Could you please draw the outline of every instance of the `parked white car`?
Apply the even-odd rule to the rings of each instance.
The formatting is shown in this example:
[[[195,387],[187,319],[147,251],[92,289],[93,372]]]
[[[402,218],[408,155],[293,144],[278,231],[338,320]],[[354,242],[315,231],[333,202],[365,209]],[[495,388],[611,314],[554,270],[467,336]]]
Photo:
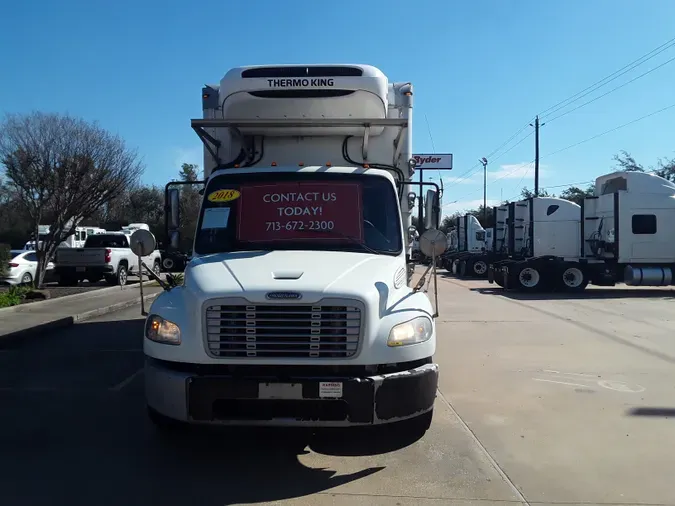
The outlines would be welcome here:
[[[37,268],[37,256],[35,251],[15,250],[11,250],[10,255],[9,272],[7,277],[0,277],[0,283],[13,285],[30,284],[35,280]],[[50,262],[47,266],[45,281],[49,281],[53,278],[54,268],[54,263]]]

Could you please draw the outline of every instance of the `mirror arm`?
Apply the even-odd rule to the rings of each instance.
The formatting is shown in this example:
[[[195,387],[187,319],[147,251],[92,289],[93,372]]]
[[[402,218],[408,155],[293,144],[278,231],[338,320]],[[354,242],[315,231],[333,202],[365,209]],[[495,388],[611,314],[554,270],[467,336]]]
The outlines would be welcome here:
[[[161,279],[156,273],[145,264],[145,262],[141,261],[142,266],[147,270],[149,276],[159,283],[159,284],[164,290],[169,291],[171,288],[168,284]]]

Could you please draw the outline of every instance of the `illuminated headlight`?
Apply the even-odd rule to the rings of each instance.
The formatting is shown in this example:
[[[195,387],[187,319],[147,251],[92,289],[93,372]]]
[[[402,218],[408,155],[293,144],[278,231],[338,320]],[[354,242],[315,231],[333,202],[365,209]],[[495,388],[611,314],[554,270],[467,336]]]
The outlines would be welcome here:
[[[176,324],[157,315],[151,315],[146,319],[145,332],[145,337],[152,341],[164,344],[179,345],[181,342],[180,328]]]
[[[389,347],[394,347],[420,343],[426,341],[431,338],[433,329],[431,320],[426,317],[419,317],[412,320],[394,326],[390,331],[387,343]]]

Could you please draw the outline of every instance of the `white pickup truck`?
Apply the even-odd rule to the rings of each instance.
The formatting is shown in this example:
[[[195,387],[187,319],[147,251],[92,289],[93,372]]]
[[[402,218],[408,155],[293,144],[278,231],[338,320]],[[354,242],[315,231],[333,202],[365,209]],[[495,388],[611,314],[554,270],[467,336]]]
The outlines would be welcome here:
[[[92,283],[105,279],[111,285],[126,285],[129,275],[139,276],[138,258],[129,247],[129,236],[119,232],[92,235],[87,238],[83,248],[59,248],[56,252],[54,273],[60,285],[67,286],[73,286],[85,279]],[[155,250],[149,255],[142,258],[143,262],[157,274],[161,273],[161,259],[159,251]]]

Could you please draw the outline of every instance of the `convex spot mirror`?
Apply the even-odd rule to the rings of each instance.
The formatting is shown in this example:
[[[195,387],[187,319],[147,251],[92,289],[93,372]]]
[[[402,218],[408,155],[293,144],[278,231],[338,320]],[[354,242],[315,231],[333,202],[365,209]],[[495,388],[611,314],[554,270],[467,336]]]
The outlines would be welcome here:
[[[150,255],[156,249],[156,241],[154,235],[148,230],[141,229],[135,231],[130,238],[130,248],[135,255],[141,257]]]
[[[428,257],[438,257],[447,250],[447,236],[442,231],[435,229],[429,229],[422,234],[419,241],[419,245],[421,253]]]

